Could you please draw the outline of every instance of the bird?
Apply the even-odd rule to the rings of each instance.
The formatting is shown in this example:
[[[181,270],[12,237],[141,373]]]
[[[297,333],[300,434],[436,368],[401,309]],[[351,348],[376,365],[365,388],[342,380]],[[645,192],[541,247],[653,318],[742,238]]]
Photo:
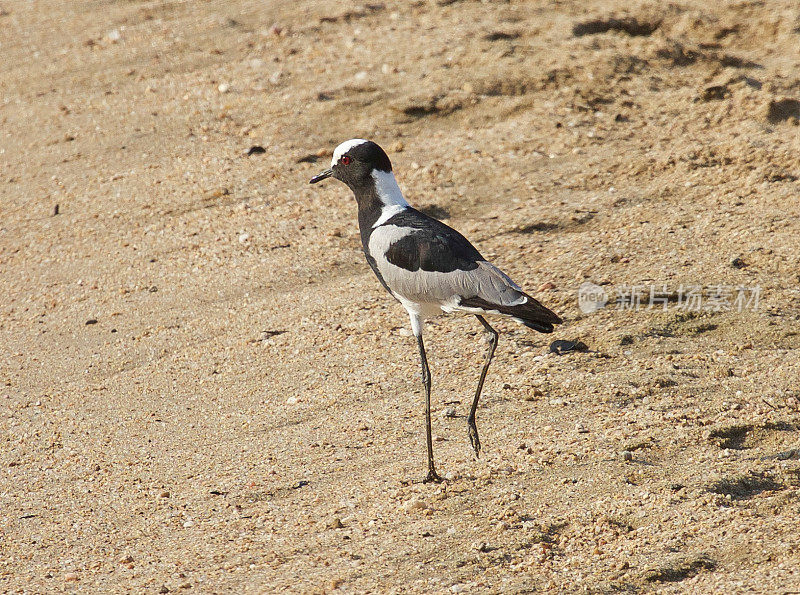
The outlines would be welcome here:
[[[499,332],[485,320],[484,315],[496,315],[506,317],[541,333],[551,333],[562,320],[559,316],[526,293],[505,273],[486,259],[462,234],[440,221],[412,207],[405,199],[395,177],[389,157],[377,143],[363,139],[350,139],[338,145],[333,152],[330,167],[309,180],[312,185],[331,177],[341,181],[353,192],[358,208],[358,221],[362,246],[368,263],[382,285],[408,312],[412,332],[417,341],[425,396],[425,422],[428,470],[424,482],[442,482],[435,468],[431,430],[431,378],[423,338],[424,320],[442,313],[462,312],[474,315],[488,336],[488,349],[467,419],[469,440],[476,456],[480,457],[481,445],[476,423],[476,411],[486,376],[499,340]]]

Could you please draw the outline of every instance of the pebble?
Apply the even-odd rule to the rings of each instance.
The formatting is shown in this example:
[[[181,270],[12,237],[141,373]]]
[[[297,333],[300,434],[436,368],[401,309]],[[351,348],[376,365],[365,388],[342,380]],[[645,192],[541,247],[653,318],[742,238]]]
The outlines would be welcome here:
[[[287,398],[286,403],[286,404],[290,405],[294,405],[297,404],[298,400],[297,397],[292,396],[292,397]]]
[[[223,94],[228,93],[230,90],[230,85],[226,83],[221,83],[218,87],[218,91]]]
[[[443,412],[444,417],[447,417],[452,418],[457,417],[457,413],[455,408],[453,407],[447,407]]]
[[[73,572],[69,572],[64,575],[64,581],[69,582],[74,582],[78,581],[78,577],[77,573]]]
[[[628,450],[626,450],[622,452],[622,457],[624,461],[632,461],[633,457],[633,453]]]
[[[406,511],[419,510],[424,510],[428,508],[428,506],[426,502],[418,498],[414,498],[406,502],[402,505],[402,509]]]
[[[461,593],[466,591],[466,587],[467,586],[462,583],[458,583],[451,585],[449,589],[451,593]]]
[[[339,529],[344,528],[344,526],[340,518],[338,517],[334,517],[328,522],[327,527],[330,529]]]
[[[239,243],[243,244],[247,242],[250,238],[250,234],[246,233],[243,233],[239,235],[238,239]]]
[[[737,257],[732,260],[731,264],[734,268],[741,269],[746,267],[747,265],[744,260],[738,257]]]
[[[194,522],[190,520],[187,521],[182,524],[183,528],[189,528],[193,526],[194,526]]]

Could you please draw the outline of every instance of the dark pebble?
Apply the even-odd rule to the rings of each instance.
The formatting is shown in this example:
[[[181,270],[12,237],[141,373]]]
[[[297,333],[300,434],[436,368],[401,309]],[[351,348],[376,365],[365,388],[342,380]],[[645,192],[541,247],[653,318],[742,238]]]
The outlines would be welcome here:
[[[266,153],[266,149],[265,148],[261,146],[255,145],[256,146],[251,146],[247,152],[248,156],[256,154],[261,154]]]
[[[584,352],[588,350],[588,346],[580,341],[556,340],[551,343],[549,347],[550,352],[558,354],[562,354],[574,351]]]

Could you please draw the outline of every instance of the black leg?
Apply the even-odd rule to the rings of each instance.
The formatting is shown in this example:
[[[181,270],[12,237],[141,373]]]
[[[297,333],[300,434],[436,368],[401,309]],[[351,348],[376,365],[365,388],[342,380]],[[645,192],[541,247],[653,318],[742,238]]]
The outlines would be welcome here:
[[[473,448],[477,457],[479,457],[481,448],[475,419],[476,411],[484,382],[498,342],[499,334],[492,326],[490,326],[482,316],[476,314],[476,318],[480,321],[484,328],[489,334],[489,349],[480,377],[478,385],[467,420],[470,440]]]
[[[416,335],[422,367],[422,377],[426,395],[425,396],[426,432],[428,463],[428,474],[424,482],[438,482],[442,481],[435,469],[434,463],[432,441],[431,408],[430,404],[431,382],[431,378],[421,333]]]

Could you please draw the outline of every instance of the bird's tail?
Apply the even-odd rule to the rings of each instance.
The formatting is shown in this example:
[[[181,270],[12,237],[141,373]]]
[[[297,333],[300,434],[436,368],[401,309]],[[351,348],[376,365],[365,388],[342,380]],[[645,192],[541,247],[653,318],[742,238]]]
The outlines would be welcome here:
[[[524,292],[520,292],[525,299],[524,302],[512,305],[494,304],[479,297],[463,298],[458,305],[465,308],[482,310],[489,314],[500,314],[509,316],[514,320],[530,328],[543,333],[551,333],[554,329],[553,325],[562,323],[562,319],[535,299]]]

